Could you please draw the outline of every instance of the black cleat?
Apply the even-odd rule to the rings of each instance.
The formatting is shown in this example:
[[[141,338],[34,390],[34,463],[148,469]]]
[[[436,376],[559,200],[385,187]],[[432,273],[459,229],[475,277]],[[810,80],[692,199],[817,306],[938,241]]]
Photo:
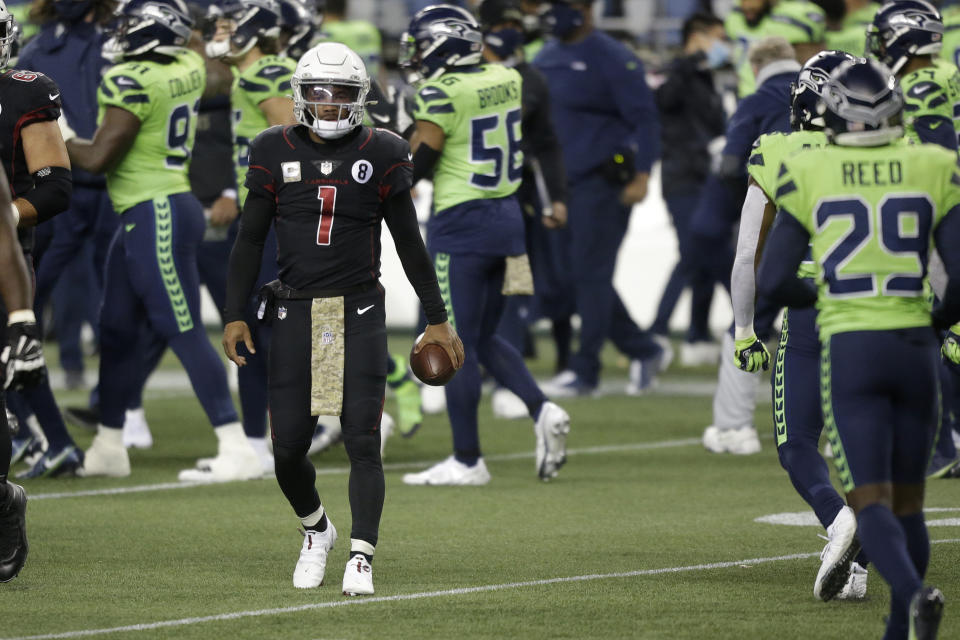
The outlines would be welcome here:
[[[83,407],[68,407],[63,412],[63,417],[72,425],[81,428],[96,431],[100,421],[100,412],[98,407],[85,408]]]
[[[25,518],[27,499],[26,493],[21,486],[9,482],[0,486],[5,488],[5,494],[0,500],[0,583],[8,582],[16,577],[24,565],[26,560],[29,548],[26,535]]]
[[[935,640],[943,612],[944,602],[944,596],[940,590],[928,585],[915,594],[910,604],[909,617],[909,640]]]

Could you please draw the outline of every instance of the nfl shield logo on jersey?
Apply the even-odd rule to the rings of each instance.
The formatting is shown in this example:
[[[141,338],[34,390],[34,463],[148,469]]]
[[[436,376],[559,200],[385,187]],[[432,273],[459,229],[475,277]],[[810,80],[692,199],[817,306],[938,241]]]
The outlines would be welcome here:
[[[283,307],[282,305],[278,307],[277,314],[278,319],[281,320],[285,319],[285,318],[287,314],[287,310],[284,305]]]
[[[320,170],[323,175],[328,175],[333,172],[334,167],[332,162],[328,161],[323,161],[320,165]]]

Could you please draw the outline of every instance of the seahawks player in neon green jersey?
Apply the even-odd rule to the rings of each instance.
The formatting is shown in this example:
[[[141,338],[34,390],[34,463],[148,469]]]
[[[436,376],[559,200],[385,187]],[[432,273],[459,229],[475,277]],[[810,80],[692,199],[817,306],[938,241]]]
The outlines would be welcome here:
[[[942,16],[944,27],[943,45],[941,51],[941,58],[945,61],[960,67],[960,5],[955,4],[945,8],[942,11]]]
[[[856,525],[853,513],[831,484],[829,468],[817,449],[824,424],[820,410],[819,367],[820,346],[816,328],[815,309],[785,309],[772,384],[773,419],[779,460],[800,496],[809,504],[827,533],[827,541],[813,588],[815,597],[825,601],[832,599],[860,599],[866,595],[867,570],[854,560],[859,547],[855,537]],[[735,362],[743,370],[752,372],[767,367],[769,356],[765,346],[757,338],[752,327],[755,293],[754,271],[776,211],[775,198],[780,167],[784,160],[805,149],[824,147],[827,143],[823,117],[817,111],[817,102],[830,73],[840,65],[857,59],[839,50],[818,53],[805,64],[791,92],[791,133],[762,135],[757,141],[748,165],[750,184],[741,215],[737,252],[731,276],[731,294],[734,310],[736,347]],[[798,272],[798,277],[808,279],[815,275],[813,263],[805,260]]]
[[[498,382],[521,398],[534,421],[536,471],[541,480],[553,479],[565,461],[565,446],[570,418],[564,410],[548,400],[533,379],[518,351],[496,333],[504,302],[504,293],[532,294],[532,276],[526,263],[523,215],[515,195],[522,177],[521,126],[521,75],[514,69],[482,62],[482,33],[472,14],[452,5],[433,5],[415,14],[401,40],[401,61],[416,85],[416,128],[411,140],[414,165],[413,184],[433,171],[434,209],[427,230],[428,249],[433,257],[450,322],[458,327],[466,354],[463,367],[444,388],[453,435],[453,455],[420,473],[404,474],[403,482],[414,485],[485,485],[491,480],[479,444],[478,407],[481,394],[480,362]]]
[[[821,398],[823,417],[840,482],[857,519],[857,535],[867,556],[890,587],[891,601],[884,639],[935,639],[945,601],[942,592],[923,583],[930,557],[930,542],[923,514],[926,469],[938,426],[939,401],[937,328],[941,329],[960,319],[960,201],[960,179],[956,153],[931,144],[916,145],[902,139],[902,95],[889,69],[871,59],[843,63],[825,84],[817,111],[823,115],[829,146],[800,152],[783,161],[776,197],[779,213],[767,241],[756,282],[759,293],[794,309],[816,304],[821,346]],[[941,304],[931,311],[924,289],[931,246],[938,248],[948,280]],[[809,250],[817,266],[816,289],[798,278],[795,271]]]
[[[742,98],[753,93],[756,89],[755,78],[747,59],[747,52],[751,43],[768,36],[782,36],[795,47],[798,61],[804,61],[822,49],[825,36],[825,15],[823,9],[813,3],[802,0],[740,0],[724,21],[728,37],[736,43],[735,63],[738,73],[738,94]]]
[[[863,55],[866,49],[866,31],[880,6],[871,0],[846,0],[839,3],[844,13],[836,22],[831,21],[829,13],[825,41],[827,49],[843,51],[858,56]]]
[[[106,50],[119,61],[104,76],[97,96],[100,106],[99,124],[92,140],[72,139],[66,144],[73,164],[93,173],[106,173],[109,197],[121,220],[106,260],[101,327],[100,393],[101,423],[83,464],[86,475],[128,476],[132,470],[122,439],[123,416],[142,378],[142,352],[139,347],[144,325],[165,339],[181,361],[219,441],[218,454],[201,469],[188,469],[179,474],[182,480],[221,481],[258,477],[263,473],[257,455],[245,437],[229,391],[224,366],[210,344],[200,317],[200,296],[197,253],[206,226],[202,208],[190,191],[188,168],[197,122],[196,109],[207,80],[203,58],[185,47],[190,38],[192,23],[183,0],[126,0],[117,9],[117,25]]]
[[[908,137],[914,141],[932,143],[954,150],[958,148],[957,134],[960,115],[956,110],[960,101],[960,74],[956,66],[940,59],[944,27],[939,13],[934,6],[924,0],[895,0],[884,5],[877,13],[868,31],[868,52],[889,67],[898,79],[904,94],[904,122]]]

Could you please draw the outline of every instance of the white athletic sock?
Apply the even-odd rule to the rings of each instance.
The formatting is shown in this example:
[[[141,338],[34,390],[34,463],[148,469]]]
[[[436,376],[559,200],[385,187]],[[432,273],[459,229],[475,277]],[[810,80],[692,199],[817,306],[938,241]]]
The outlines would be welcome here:
[[[324,507],[321,505],[315,512],[305,517],[301,518],[301,522],[305,528],[314,527],[322,518],[324,514]]]
[[[98,426],[97,437],[102,440],[107,444],[123,448],[123,429],[116,429],[107,427],[102,424]]]
[[[247,439],[260,458],[268,457],[270,454],[267,444],[266,438],[248,438]]]
[[[374,556],[375,546],[363,540],[355,539],[351,539],[351,556],[357,553],[361,553],[370,556]]]

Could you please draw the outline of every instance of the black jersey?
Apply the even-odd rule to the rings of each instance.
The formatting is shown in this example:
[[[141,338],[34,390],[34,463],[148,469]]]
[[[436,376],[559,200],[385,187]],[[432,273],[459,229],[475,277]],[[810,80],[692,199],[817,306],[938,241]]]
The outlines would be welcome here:
[[[343,289],[376,281],[380,274],[382,204],[389,196],[411,189],[413,168],[408,142],[390,131],[362,127],[340,140],[317,143],[311,140],[306,126],[296,125],[287,127],[274,126],[258,135],[250,145],[249,166],[245,184],[250,191],[274,199],[277,205],[274,220],[277,237],[280,281],[295,289]]]
[[[21,136],[24,127],[37,122],[54,121],[59,118],[61,111],[60,91],[52,79],[45,75],[37,72],[21,70],[8,70],[0,74],[0,154],[13,197],[21,195],[33,188],[33,181],[26,164]]]

